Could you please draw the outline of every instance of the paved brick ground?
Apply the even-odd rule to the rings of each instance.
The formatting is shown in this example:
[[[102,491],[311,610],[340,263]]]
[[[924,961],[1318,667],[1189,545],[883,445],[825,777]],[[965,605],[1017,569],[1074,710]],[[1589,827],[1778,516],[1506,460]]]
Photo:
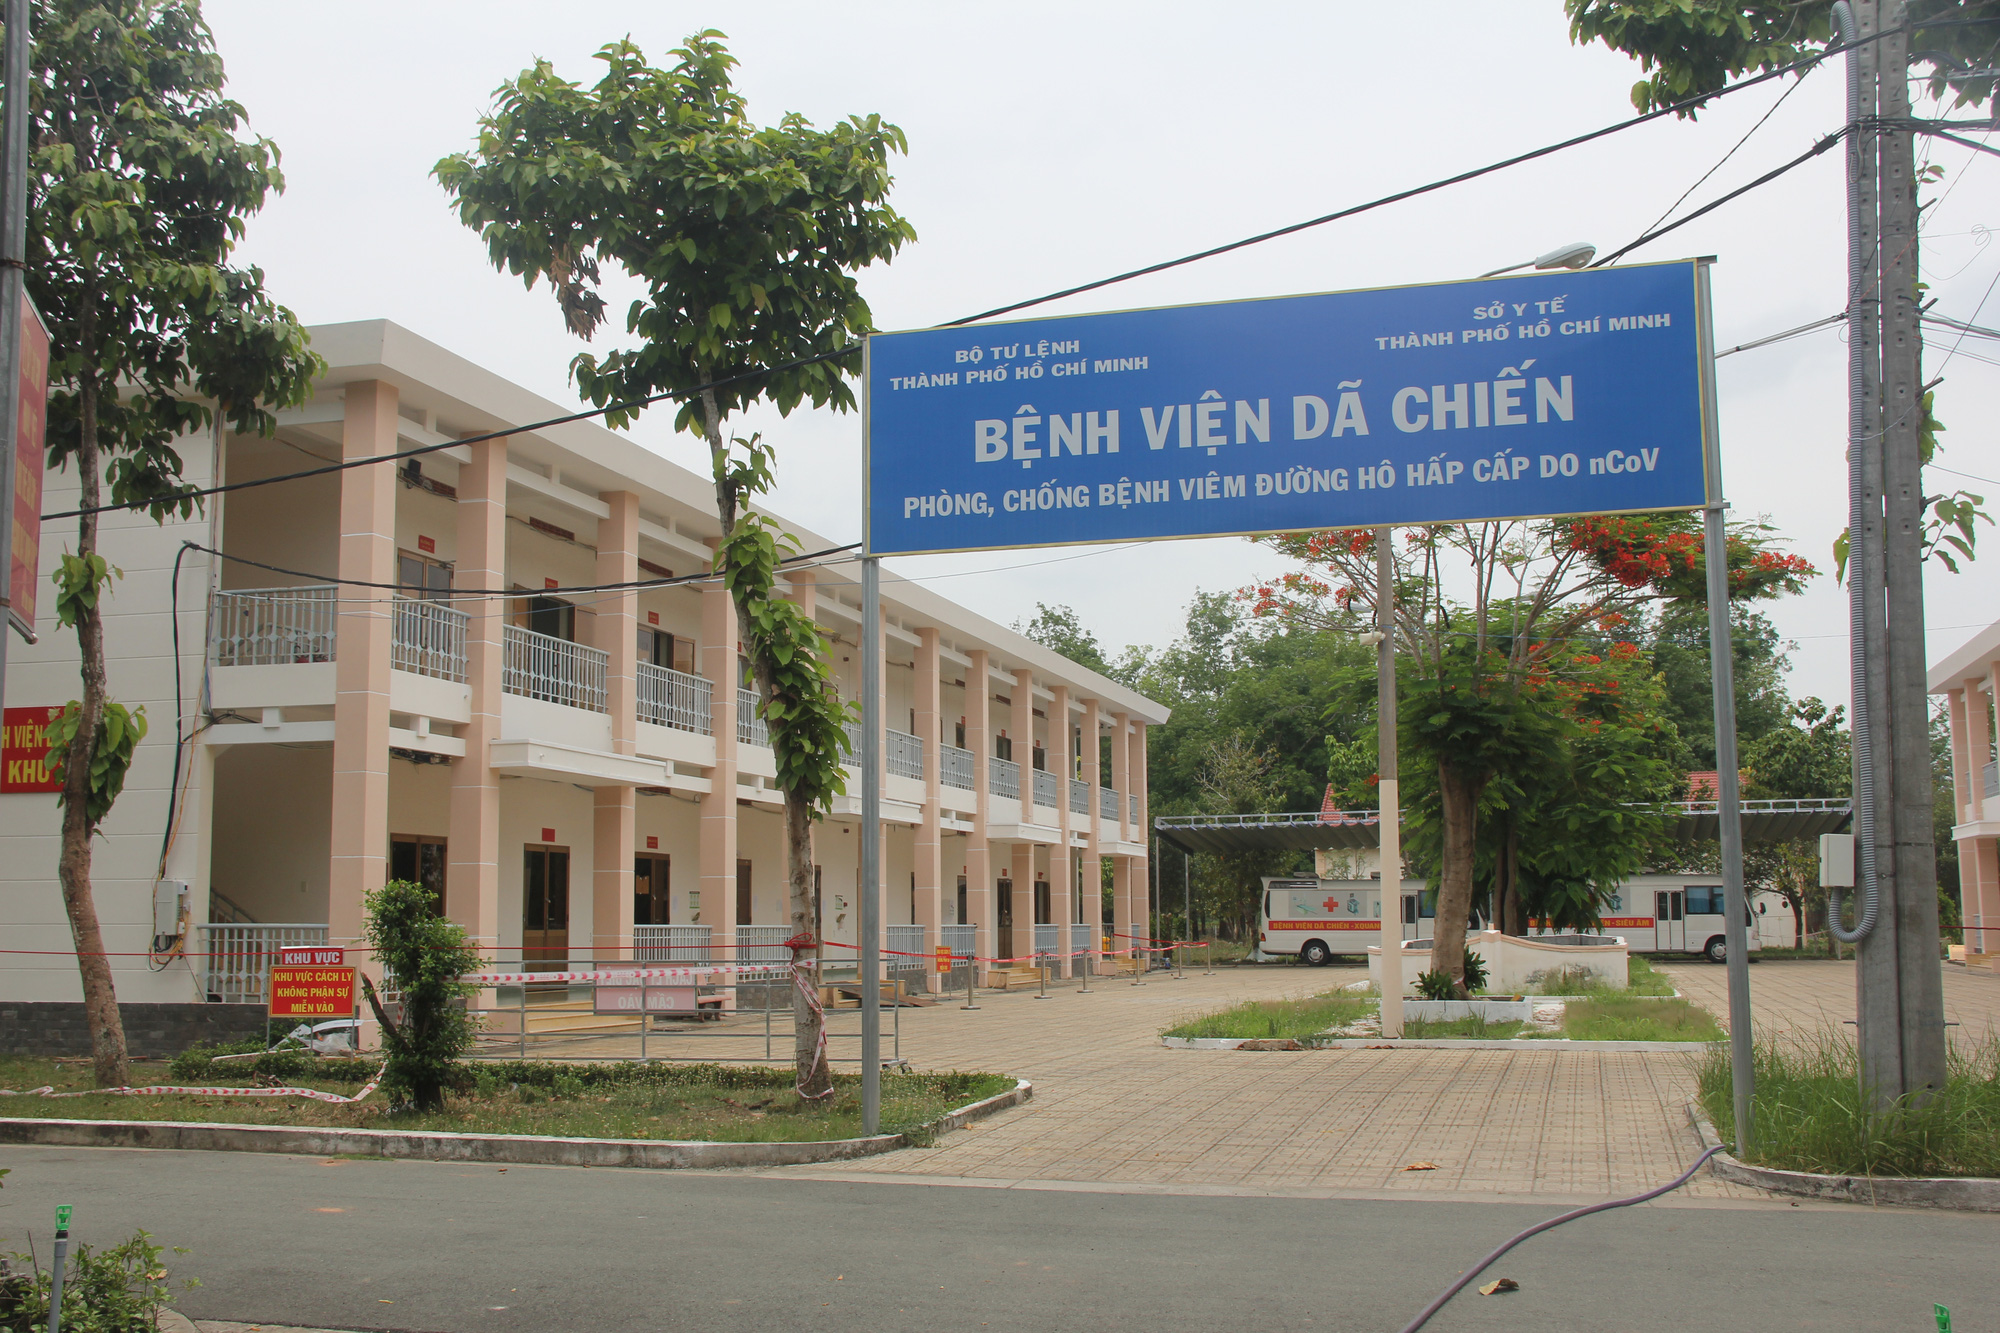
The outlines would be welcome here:
[[[828,1169],[792,1168],[781,1174],[946,1180],[1004,1186],[1330,1194],[1376,1197],[1592,1199],[1635,1192],[1675,1176],[1699,1152],[1683,1111],[1692,1088],[1693,1052],[1359,1050],[1296,1052],[1180,1051],[1159,1046],[1158,1031],[1181,1019],[1242,1000],[1305,996],[1360,978],[1359,969],[1228,968],[1176,979],[1156,975],[1141,986],[1107,978],[1082,995],[1068,985],[1040,1001],[1031,994],[980,994],[976,1013],[959,1010],[957,1000],[902,1013],[902,1054],[918,1069],[985,1069],[1029,1078],[1037,1089],[1032,1103],[926,1148]],[[1833,1026],[1852,1014],[1853,963],[1773,961],[1751,969],[1753,1004],[1760,1028],[1801,1033]],[[2000,979],[1946,968],[1946,1004],[1961,1041],[2000,1028]],[[1726,1016],[1726,971],[1702,962],[1664,964],[1682,992]],[[1759,1199],[1762,1193],[1700,1177],[1688,1190],[1695,1198]],[[631,1043],[592,1041],[547,1054],[608,1054]],[[682,1041],[678,1049],[720,1054],[724,1047]]]

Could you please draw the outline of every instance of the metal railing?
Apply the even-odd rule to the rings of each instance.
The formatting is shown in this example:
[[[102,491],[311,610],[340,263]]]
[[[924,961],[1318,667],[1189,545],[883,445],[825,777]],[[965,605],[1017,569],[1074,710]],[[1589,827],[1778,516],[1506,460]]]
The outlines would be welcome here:
[[[712,963],[712,927],[705,925],[634,925],[634,961],[645,963],[676,965],[698,965]]]
[[[2000,762],[1989,762],[1982,767],[1982,794],[1986,797],[1992,797],[2000,794]]]
[[[608,711],[606,683],[609,657],[604,651],[517,626],[503,626],[502,688],[507,693],[601,713]]]
[[[712,733],[712,683],[706,678],[641,661],[636,675],[638,720],[703,735]]]
[[[785,925],[739,925],[735,927],[736,962],[746,965],[768,963],[775,965],[768,972],[742,973],[739,978],[746,981],[789,979],[792,952],[785,942],[791,935],[790,927]]]
[[[1072,779],[1069,784],[1071,813],[1088,815],[1089,809],[1090,783],[1077,779]]]
[[[891,774],[921,781],[924,777],[924,740],[919,736],[891,729],[886,732],[886,742],[884,762],[886,771]]]
[[[995,795],[1018,799],[1020,792],[1020,769],[1018,763],[995,756],[989,756],[989,791]]]
[[[1120,817],[1120,794],[1113,788],[1099,788],[1099,815],[1103,820],[1118,821]]]
[[[1128,796],[1129,808],[1128,822],[1137,825],[1140,821],[1140,801],[1137,793],[1133,793]]]
[[[842,729],[848,743],[848,750],[843,759],[845,766],[859,770],[861,763],[863,729],[860,723],[851,720],[842,722]]]
[[[211,924],[199,926],[204,958],[204,993],[211,1002],[268,1004],[269,973],[282,948],[325,945],[329,927],[323,923],[254,924]]]
[[[970,924],[948,924],[940,926],[940,944],[950,949],[953,959],[972,959],[976,952],[977,926]]]
[[[467,613],[441,603],[398,595],[394,600],[391,642],[391,668],[458,683],[467,681],[466,637],[469,620]]]
[[[943,744],[940,748],[941,780],[943,785],[964,790],[974,790],[975,755],[971,751]]]
[[[1037,806],[1047,807],[1052,809],[1059,808],[1060,794],[1060,781],[1056,774],[1035,770],[1032,774],[1032,803]]]
[[[924,971],[928,952],[926,947],[927,927],[922,924],[889,924],[886,928],[886,947],[890,952],[883,957],[884,970],[888,973],[920,973]]]
[[[222,591],[214,593],[210,623],[210,648],[212,660],[217,667],[333,662],[336,638],[336,589],[332,584],[284,588]]]
[[[1093,936],[1094,928],[1087,923],[1078,922],[1070,925],[1070,934],[1071,940],[1070,949],[1073,957],[1079,957],[1092,953],[1094,945]]]
[[[1037,956],[1052,958],[1061,952],[1061,930],[1058,924],[1036,924],[1033,929],[1034,951]]]
[[[756,715],[759,697],[755,690],[739,688],[737,695],[737,743],[770,747],[768,727],[765,721]]]

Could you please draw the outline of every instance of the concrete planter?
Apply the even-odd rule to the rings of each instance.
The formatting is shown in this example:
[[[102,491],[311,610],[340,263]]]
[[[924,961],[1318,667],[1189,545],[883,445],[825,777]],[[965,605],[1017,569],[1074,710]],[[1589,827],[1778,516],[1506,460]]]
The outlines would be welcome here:
[[[1779,1193],[1869,1205],[1893,1205],[2000,1213],[2000,1179],[1968,1177],[1955,1178],[1858,1177],[1783,1170],[1744,1163],[1725,1151],[1712,1156],[1708,1164],[1711,1173],[1725,1179]],[[1692,1100],[1686,1109],[1705,1149],[1721,1143],[1714,1126],[1703,1117]]]
[[[1532,999],[1479,999],[1438,1001],[1406,998],[1402,1005],[1405,1020],[1420,1020],[1429,1022],[1450,1021],[1478,1016],[1488,1022],[1531,1022],[1536,1001]]]
[[[320,1156],[355,1154],[428,1160],[666,1169],[764,1167],[848,1160],[911,1146],[907,1136],[900,1134],[841,1140],[782,1143],[629,1140],[184,1122],[0,1118],[0,1143],[281,1153]],[[940,1131],[954,1129],[1031,1098],[1032,1084],[1018,1079],[1014,1088],[949,1112],[938,1121]]]
[[[1621,990],[1629,987],[1628,952],[1624,939],[1613,936],[1508,937],[1495,929],[1467,935],[1467,947],[1486,967],[1489,987],[1513,993],[1532,991],[1547,973],[1568,970],[1588,972],[1610,989]],[[1414,995],[1419,974],[1433,969],[1431,941],[1405,941],[1400,954],[1405,994]],[[1380,986],[1383,974],[1379,947],[1368,949],[1370,981]]]

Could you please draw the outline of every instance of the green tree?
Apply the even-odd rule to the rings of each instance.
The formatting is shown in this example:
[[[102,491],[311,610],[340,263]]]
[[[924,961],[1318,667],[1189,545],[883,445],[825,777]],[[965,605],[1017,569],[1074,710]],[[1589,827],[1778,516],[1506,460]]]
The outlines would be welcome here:
[[[1563,677],[1573,643],[1621,624],[1632,610],[1652,602],[1701,600],[1706,594],[1701,528],[1692,516],[1678,513],[1404,528],[1393,554],[1401,702],[1399,721],[1413,845],[1426,820],[1436,820],[1436,948],[1463,993],[1461,960],[1479,865],[1478,819],[1490,783],[1507,772],[1522,773],[1524,789],[1560,752],[1567,724],[1537,696]],[[1363,529],[1285,535],[1260,539],[1304,566],[1247,591],[1256,612],[1348,635],[1373,625],[1376,578],[1374,533]],[[1771,549],[1770,533],[1760,525],[1737,525],[1726,539],[1727,583],[1734,601],[1796,592],[1814,571],[1807,562]]]
[[[292,313],[270,301],[259,269],[230,263],[248,217],[283,186],[276,147],[265,138],[238,138],[246,113],[224,94],[224,69],[195,0],[34,0],[26,285],[52,331],[47,455],[52,466],[76,468],[80,514],[76,545],[53,571],[58,619],[78,635],[82,697],[70,703],[53,733],[62,741],[49,755],[63,782],[59,879],[78,957],[96,1079],[106,1087],[126,1083],[126,1046],[91,889],[92,838],[118,794],[145,719],[109,698],[102,602],[118,572],[99,552],[99,505],[106,501],[164,517],[192,514],[197,501],[185,493],[176,441],[212,425],[218,413],[238,433],[272,434],[275,409],[305,401],[322,366]]]
[[[383,1086],[395,1102],[423,1112],[443,1109],[445,1093],[464,1081],[460,1060],[473,1046],[477,1031],[465,1002],[477,989],[458,979],[477,970],[482,960],[459,924],[439,914],[436,898],[429,890],[414,882],[393,880],[365,896],[365,937],[400,996],[400,1019],[389,1014],[369,979],[362,977],[365,996],[381,1028],[384,1053]]]
[[[460,219],[483,236],[494,265],[533,284],[546,278],[570,330],[589,339],[607,319],[598,281],[606,265],[624,271],[644,288],[624,319],[634,347],[575,357],[571,369],[579,390],[619,428],[657,396],[679,401],[676,428],[699,431],[708,445],[723,540],[715,561],[735,604],[784,794],[791,924],[796,942],[813,947],[811,828],[841,790],[847,706],[839,699],[819,629],[797,606],[773,595],[776,566],[794,545],[749,503],[770,486],[773,451],[760,440],[725,436],[729,414],[766,400],[786,415],[802,403],[851,411],[850,352],[873,323],[853,272],[893,256],[915,231],[887,205],[890,153],[907,147],[901,131],[870,114],[820,130],[795,113],[760,128],[731,84],[732,58],[717,31],[702,31],[675,50],[672,68],[653,69],[629,38],[600,49],[603,77],[587,90],[540,62],[500,88],[474,150],[440,160],[434,173],[456,201]],[[821,1023],[808,993],[795,1000],[795,1054],[802,1096],[831,1096]]]
[[[1076,612],[1066,605],[1050,605],[1038,602],[1035,616],[1025,624],[1016,621],[1014,629],[1034,641],[1060,654],[1075,664],[1109,677],[1113,670],[1095,636],[1083,624]]]

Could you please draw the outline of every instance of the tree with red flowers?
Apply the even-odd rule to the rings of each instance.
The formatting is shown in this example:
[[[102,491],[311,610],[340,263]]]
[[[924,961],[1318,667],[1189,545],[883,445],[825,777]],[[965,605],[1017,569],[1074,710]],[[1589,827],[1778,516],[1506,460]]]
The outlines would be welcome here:
[[[1434,847],[1437,897],[1434,954],[1464,994],[1462,957],[1479,862],[1481,808],[1514,792],[1512,811],[1525,815],[1567,783],[1572,789],[1600,787],[1629,761],[1648,724],[1645,713],[1606,707],[1633,667],[1624,657],[1608,671],[1602,654],[1578,647],[1603,641],[1605,626],[1651,602],[1704,600],[1706,571],[1699,521],[1687,513],[1411,527],[1402,531],[1394,555],[1396,644],[1402,697],[1400,743],[1406,757],[1411,848]],[[1241,593],[1256,614],[1283,617],[1341,634],[1373,627],[1376,583],[1373,530],[1349,529],[1265,537],[1262,541],[1303,566]],[[1731,529],[1726,546],[1732,600],[1771,598],[1799,591],[1815,571],[1808,562],[1775,549],[1768,526],[1742,523]],[[1581,902],[1575,867],[1540,867],[1545,889]],[[1642,829],[1597,828],[1589,835],[1643,845]],[[1619,752],[1596,757],[1609,719]],[[1523,822],[1524,845],[1535,843],[1534,830]],[[1610,765],[1593,779],[1592,763]]]

